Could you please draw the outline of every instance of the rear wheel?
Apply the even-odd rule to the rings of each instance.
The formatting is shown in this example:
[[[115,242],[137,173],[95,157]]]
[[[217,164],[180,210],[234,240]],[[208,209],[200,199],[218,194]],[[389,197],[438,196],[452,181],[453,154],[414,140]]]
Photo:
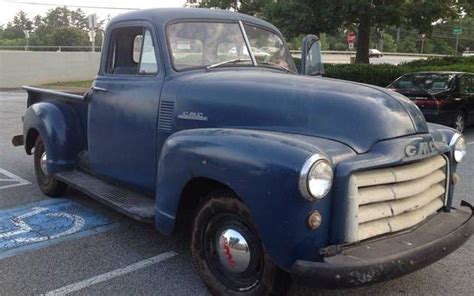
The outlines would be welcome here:
[[[193,227],[191,247],[195,267],[203,280],[213,294],[220,295],[280,295],[285,293],[290,285],[290,278],[288,274],[274,265],[265,253],[255,227],[251,221],[249,211],[239,200],[229,193],[222,193],[211,197],[204,202],[198,211]]]
[[[462,133],[464,130],[466,121],[466,117],[465,112],[461,111],[459,111],[456,116],[455,119],[454,124],[453,122],[453,127],[457,130]]]
[[[49,196],[53,197],[62,196],[66,191],[68,185],[56,179],[48,173],[47,168],[47,162],[48,158],[43,140],[40,136],[38,136],[35,143],[34,154],[34,165],[35,173],[38,185],[43,193]]]

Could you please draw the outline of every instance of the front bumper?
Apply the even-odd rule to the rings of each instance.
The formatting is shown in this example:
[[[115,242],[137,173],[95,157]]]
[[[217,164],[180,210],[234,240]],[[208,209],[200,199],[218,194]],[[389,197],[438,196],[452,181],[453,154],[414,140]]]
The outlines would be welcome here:
[[[349,287],[363,285],[392,279],[417,270],[439,260],[452,252],[468,240],[474,229],[473,214],[473,207],[463,200],[459,209],[453,209],[449,213],[441,212],[412,231],[381,239],[375,239],[342,249],[341,253],[325,258],[324,262],[296,261],[291,271],[295,281],[308,285],[331,288],[338,287]]]

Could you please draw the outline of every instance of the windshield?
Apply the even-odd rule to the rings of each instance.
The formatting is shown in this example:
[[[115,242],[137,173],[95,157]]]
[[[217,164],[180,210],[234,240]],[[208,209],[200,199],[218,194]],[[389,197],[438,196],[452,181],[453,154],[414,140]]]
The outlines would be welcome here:
[[[415,90],[438,91],[448,90],[451,86],[454,76],[453,74],[436,74],[432,73],[426,74],[408,74],[403,76],[392,84],[389,88],[400,89]]]
[[[250,50],[247,46],[245,39],[238,23],[210,22],[184,22],[170,25],[168,29],[168,36],[173,66],[177,70],[181,70],[193,68],[204,68],[221,63],[220,67],[245,66],[254,66],[249,53],[251,51],[257,63],[257,66],[277,68],[278,69],[286,68],[293,72],[297,71],[293,60],[282,39],[275,33],[256,27],[249,25],[244,26],[250,46]],[[224,63],[226,62],[239,60],[239,62]]]

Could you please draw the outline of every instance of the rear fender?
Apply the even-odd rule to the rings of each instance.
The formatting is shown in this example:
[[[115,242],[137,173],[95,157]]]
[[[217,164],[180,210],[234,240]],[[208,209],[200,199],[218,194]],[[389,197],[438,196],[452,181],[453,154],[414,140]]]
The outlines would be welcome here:
[[[61,102],[40,102],[30,106],[25,113],[23,134],[25,141],[25,149],[27,154],[31,154],[38,134],[43,139],[48,157],[48,161],[47,165],[48,171],[51,174],[74,167],[76,163],[78,153],[84,149],[85,145],[81,128],[79,117],[71,106]]]

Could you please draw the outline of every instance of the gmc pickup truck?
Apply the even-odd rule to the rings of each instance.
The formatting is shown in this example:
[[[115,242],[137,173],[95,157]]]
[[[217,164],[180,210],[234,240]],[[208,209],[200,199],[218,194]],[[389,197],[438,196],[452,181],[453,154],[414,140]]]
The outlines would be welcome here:
[[[404,96],[386,89],[321,77],[320,42],[312,34],[304,38],[301,64],[299,72],[278,28],[260,19],[232,12],[198,9],[157,9],[127,13],[114,18],[107,27],[99,72],[90,90],[83,96],[27,87],[28,95],[23,134],[13,138],[14,145],[24,145],[27,154],[33,155],[38,185],[47,196],[60,196],[71,186],[137,220],[153,224],[162,234],[172,234],[178,222],[190,226],[190,242],[195,268],[212,293],[223,295],[284,294],[293,280],[322,287],[356,286],[391,279],[421,268],[446,256],[468,240],[473,230],[472,206],[465,202],[453,206],[453,196],[459,176],[455,170],[466,154],[466,142],[461,134],[450,128],[427,123],[417,106]]]

